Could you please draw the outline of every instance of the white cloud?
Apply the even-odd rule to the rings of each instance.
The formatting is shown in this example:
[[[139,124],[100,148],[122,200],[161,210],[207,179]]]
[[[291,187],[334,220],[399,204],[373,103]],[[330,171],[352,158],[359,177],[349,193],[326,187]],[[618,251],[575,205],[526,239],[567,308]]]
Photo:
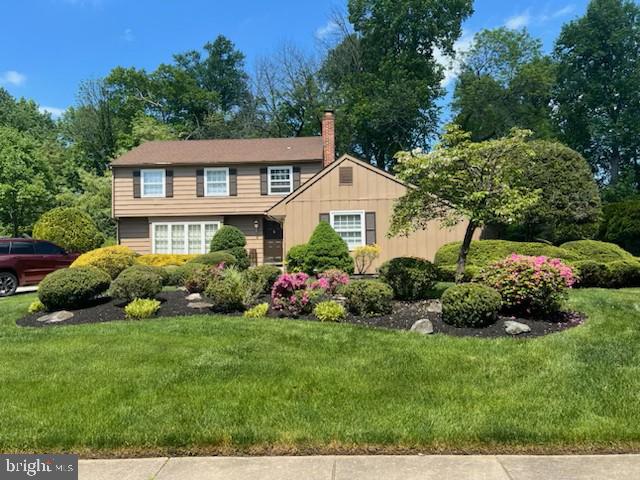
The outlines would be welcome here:
[[[6,71],[0,75],[0,85],[6,84],[8,85],[19,86],[25,83],[26,79],[27,79],[26,75],[25,75],[13,70],[8,70],[10,71]]]
[[[505,26],[510,29],[517,30],[522,28],[528,26],[531,21],[531,15],[528,9],[527,11],[523,12],[520,14],[511,17],[506,20]]]
[[[135,38],[133,31],[131,28],[126,28],[128,29],[125,29],[120,38],[126,42],[132,42],[136,39]]]
[[[439,48],[434,49],[434,56],[437,62],[441,64],[444,68],[444,77],[442,81],[442,86],[447,87],[456,79],[460,72],[461,60],[461,55],[468,51],[473,41],[474,35],[469,32],[463,32],[462,36],[454,43],[454,58],[444,54]]]
[[[329,20],[327,24],[317,29],[315,33],[316,38],[320,40],[324,40],[334,34],[338,32],[339,27],[337,23],[333,20]]]
[[[564,7],[553,12],[551,15],[552,18],[556,18],[563,17],[569,15],[575,11],[575,5],[571,4]]]
[[[66,109],[48,106],[41,106],[37,109],[42,113],[50,113],[52,117],[52,118],[56,119],[61,117],[65,111]]]

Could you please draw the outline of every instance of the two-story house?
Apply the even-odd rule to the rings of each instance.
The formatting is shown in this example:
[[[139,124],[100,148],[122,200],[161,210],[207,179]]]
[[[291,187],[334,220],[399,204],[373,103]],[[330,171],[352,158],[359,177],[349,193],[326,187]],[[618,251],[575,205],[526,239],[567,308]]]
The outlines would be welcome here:
[[[290,246],[306,242],[319,221],[329,221],[352,249],[363,244],[378,243],[383,251],[378,263],[393,257],[406,255],[431,258],[443,243],[462,239],[463,227],[443,231],[437,223],[407,237],[386,238],[394,201],[405,193],[408,187],[392,175],[350,156],[335,159],[334,114],[328,110],[323,117],[322,137],[147,142],[112,161],[113,187],[113,214],[117,221],[119,244],[126,245],[141,253],[205,253],[212,237],[222,224],[234,225],[243,231],[247,239],[247,248],[254,263],[281,263]]]

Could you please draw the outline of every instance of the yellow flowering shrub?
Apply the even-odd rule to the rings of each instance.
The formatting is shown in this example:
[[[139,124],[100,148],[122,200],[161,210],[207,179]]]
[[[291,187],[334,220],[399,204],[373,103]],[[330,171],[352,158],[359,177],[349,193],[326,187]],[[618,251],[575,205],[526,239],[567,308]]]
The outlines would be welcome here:
[[[72,263],[71,268],[87,266],[94,266],[108,273],[113,280],[124,270],[134,264],[138,255],[131,248],[124,246],[111,246],[96,249],[81,255]]]
[[[136,262],[138,264],[158,267],[173,266],[181,266],[193,259],[198,255],[190,254],[145,254],[137,257]]]
[[[353,253],[355,263],[356,273],[361,274],[366,273],[376,259],[380,257],[381,251],[381,247],[375,244],[365,245],[356,248]]]

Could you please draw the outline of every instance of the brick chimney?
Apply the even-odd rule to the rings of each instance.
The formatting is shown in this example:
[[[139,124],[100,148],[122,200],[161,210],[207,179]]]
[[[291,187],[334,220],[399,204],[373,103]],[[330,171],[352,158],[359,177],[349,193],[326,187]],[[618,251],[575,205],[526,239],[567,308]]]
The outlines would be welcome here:
[[[333,110],[325,110],[322,120],[322,129],[323,151],[323,167],[329,166],[335,159],[335,115]]]

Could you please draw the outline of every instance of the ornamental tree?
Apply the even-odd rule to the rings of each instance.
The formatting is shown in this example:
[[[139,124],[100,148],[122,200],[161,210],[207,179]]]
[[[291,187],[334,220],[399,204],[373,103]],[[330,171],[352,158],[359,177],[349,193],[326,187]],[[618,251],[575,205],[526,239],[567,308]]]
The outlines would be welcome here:
[[[490,223],[510,224],[521,219],[524,213],[538,202],[541,191],[525,186],[523,180],[526,171],[521,167],[534,153],[527,141],[532,132],[515,129],[506,137],[477,143],[471,141],[471,135],[456,125],[450,125],[433,151],[427,154],[416,152],[399,152],[396,156],[398,163],[396,171],[398,177],[413,186],[395,203],[389,235],[394,236],[425,228],[434,220],[440,220],[442,227],[452,227],[463,221],[468,223],[458,256],[456,272],[456,282],[462,282],[468,251],[474,234],[478,228]],[[524,161],[514,162],[513,158],[522,158]]]

